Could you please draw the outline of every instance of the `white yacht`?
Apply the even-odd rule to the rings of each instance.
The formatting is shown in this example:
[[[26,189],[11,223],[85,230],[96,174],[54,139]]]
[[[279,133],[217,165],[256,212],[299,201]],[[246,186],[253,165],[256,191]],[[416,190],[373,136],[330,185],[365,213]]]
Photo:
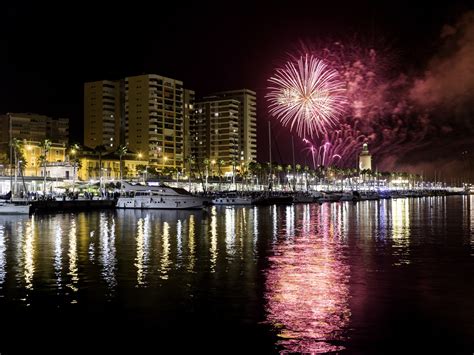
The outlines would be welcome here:
[[[13,202],[4,201],[0,201],[0,214],[29,214],[30,212],[31,205],[27,204],[11,203]]]
[[[190,209],[203,208],[205,199],[193,195],[185,189],[179,188],[174,188],[166,186],[154,186],[137,184],[135,185],[125,182],[122,183],[123,191],[116,204],[116,208],[141,209]]]
[[[229,193],[227,194],[223,194],[216,197],[212,199],[212,204],[217,205],[251,205],[253,201],[252,197],[250,196],[243,195],[239,195],[235,193]]]

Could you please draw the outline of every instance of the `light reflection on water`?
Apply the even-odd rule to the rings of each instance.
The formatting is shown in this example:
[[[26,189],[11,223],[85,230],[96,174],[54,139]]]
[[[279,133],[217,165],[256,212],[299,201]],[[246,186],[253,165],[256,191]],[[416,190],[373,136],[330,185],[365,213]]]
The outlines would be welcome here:
[[[3,286],[3,284],[5,280],[6,274],[6,245],[5,226],[0,224],[0,290]]]
[[[30,220],[26,224],[25,228],[24,243],[22,247],[24,258],[24,271],[23,271],[25,287],[28,290],[33,290],[33,280],[35,269],[34,259],[35,245],[35,218],[33,215]]]
[[[409,200],[405,198],[406,199],[396,199],[391,202],[392,209],[391,210],[392,234],[393,241],[394,255],[398,256],[398,260],[395,265],[410,264],[410,257],[409,253],[410,239]]]
[[[99,237],[100,249],[100,256],[102,268],[101,274],[107,285],[109,291],[109,295],[113,295],[116,284],[116,265],[117,261],[116,256],[115,233],[115,218],[109,216],[105,213],[100,213]]]
[[[148,295],[154,308],[195,304],[186,297],[212,294],[206,306],[212,307],[211,313],[226,316],[215,311],[216,303],[227,303],[238,310],[236,317],[268,327],[280,352],[332,352],[350,348],[351,323],[357,310],[351,304],[355,282],[360,299],[358,305],[371,306],[364,297],[368,292],[368,271],[382,272],[384,268],[393,268],[400,272],[417,264],[416,248],[423,237],[431,243],[441,243],[451,206],[442,198],[427,199],[403,199],[346,203],[259,207],[213,207],[203,211],[123,211],[73,214],[41,215],[22,218],[0,218],[0,299],[27,305],[41,304],[41,296],[57,296],[49,302],[80,304],[91,302],[109,302],[125,299],[135,307]],[[472,196],[458,200],[462,209],[460,226],[469,236],[464,242],[466,248],[474,249],[474,201]],[[184,291],[185,297],[173,304],[173,298]],[[154,300],[168,292],[170,300]],[[377,256],[386,261],[386,265],[373,262]],[[420,220],[424,222],[422,231],[417,230]],[[137,291],[142,298],[134,299]]]
[[[474,195],[470,195],[469,197],[468,204],[469,217],[470,234],[471,256],[474,256]],[[465,210],[467,209],[465,206]]]
[[[323,204],[320,209],[305,205],[296,219],[303,221],[301,227],[295,230],[295,207],[286,207],[286,237],[295,237],[275,245],[267,274],[266,294],[268,319],[278,331],[279,340],[278,344],[287,352],[322,352],[343,350],[343,346],[332,343],[334,341],[339,342],[344,339],[343,333],[348,323],[350,314],[348,303],[349,294],[348,283],[350,270],[344,259],[343,247],[339,226],[341,215],[341,205]]]

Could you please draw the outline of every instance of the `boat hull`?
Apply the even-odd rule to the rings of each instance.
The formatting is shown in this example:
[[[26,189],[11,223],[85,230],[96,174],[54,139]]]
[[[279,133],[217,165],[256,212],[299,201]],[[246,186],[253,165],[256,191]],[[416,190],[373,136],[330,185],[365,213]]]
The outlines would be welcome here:
[[[26,215],[30,213],[30,210],[31,206],[29,205],[19,205],[6,203],[4,204],[0,204],[0,213],[1,215],[5,214],[12,215],[18,214],[19,215]]]
[[[117,201],[116,208],[127,209],[199,209],[204,207],[204,201],[197,197],[182,198],[178,197],[150,198],[151,197],[145,198],[134,198],[120,197]]]
[[[222,197],[221,199],[220,197],[212,200],[212,204],[217,205],[251,205],[253,201],[252,200],[251,198],[243,198],[239,197],[233,198]]]

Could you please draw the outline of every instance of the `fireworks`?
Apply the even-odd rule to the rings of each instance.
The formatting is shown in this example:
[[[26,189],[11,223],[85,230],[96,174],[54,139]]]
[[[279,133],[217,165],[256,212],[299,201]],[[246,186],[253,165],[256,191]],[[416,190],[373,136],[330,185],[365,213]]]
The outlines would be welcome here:
[[[340,115],[344,112],[347,101],[345,94],[346,89],[344,82],[339,79],[338,72],[328,67],[326,63],[311,55],[304,55],[296,61],[288,61],[284,68],[277,69],[275,75],[268,80],[271,84],[267,97],[270,102],[269,108],[270,114],[280,119],[283,125],[289,125],[291,130],[295,129],[301,137],[319,135],[327,132],[329,128],[336,124]]]

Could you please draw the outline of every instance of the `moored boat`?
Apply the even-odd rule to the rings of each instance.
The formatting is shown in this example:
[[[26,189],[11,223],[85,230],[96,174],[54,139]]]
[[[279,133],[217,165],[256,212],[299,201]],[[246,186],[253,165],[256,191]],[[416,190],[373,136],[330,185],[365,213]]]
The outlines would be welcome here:
[[[205,199],[194,195],[182,188],[174,188],[162,185],[158,186],[143,185],[139,184],[134,185],[123,181],[122,185],[123,189],[123,193],[118,199],[116,205],[117,208],[133,209],[193,209],[205,207],[204,206]]]

